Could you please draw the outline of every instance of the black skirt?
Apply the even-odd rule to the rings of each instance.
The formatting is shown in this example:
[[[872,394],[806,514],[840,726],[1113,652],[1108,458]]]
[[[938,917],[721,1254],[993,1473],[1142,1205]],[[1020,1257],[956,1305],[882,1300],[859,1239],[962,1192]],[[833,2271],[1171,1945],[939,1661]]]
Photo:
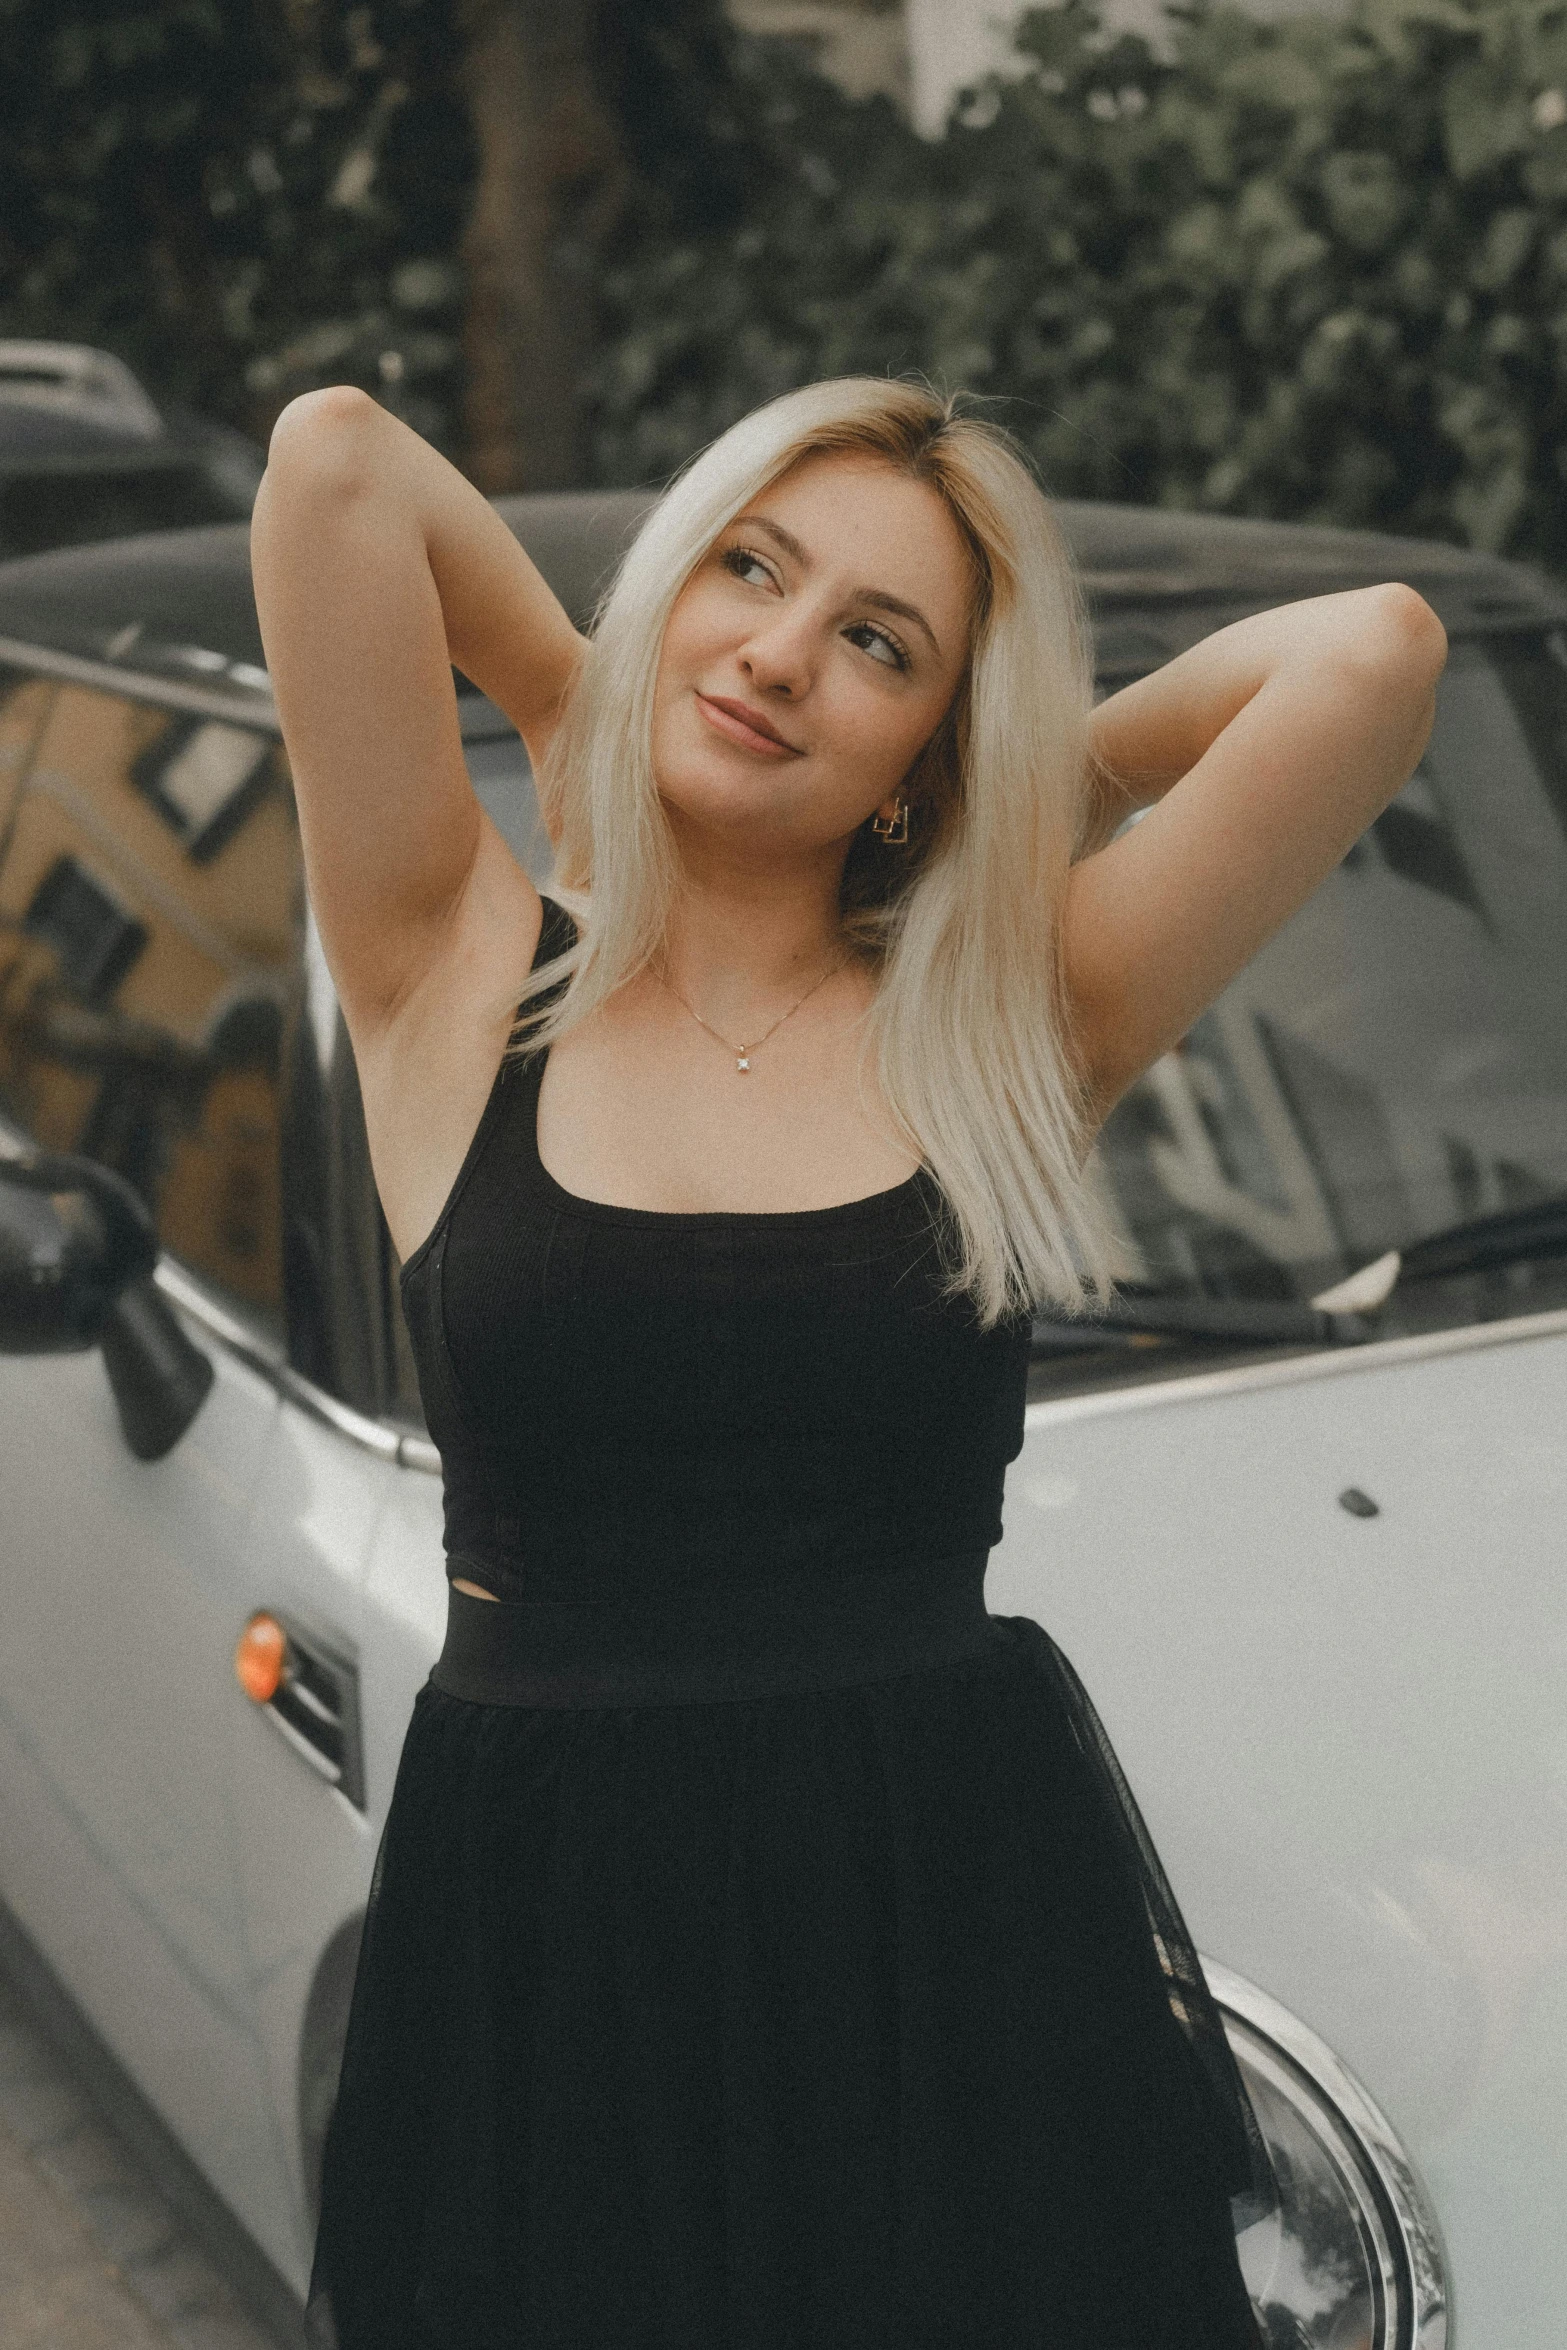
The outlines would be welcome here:
[[[1239,2271],[1234,2233],[1270,2196],[1266,2157],[1184,1927],[1092,1708],[1055,1644],[1032,1619],[984,1613],[983,1557],[856,1581],[829,1621],[774,1590],[638,1622],[601,1606],[490,1602],[452,1590],[447,1648],[415,1700],[376,1862],[324,2171],[307,2332],[339,2350],[1159,2350],[1256,2350],[1261,2338]]]

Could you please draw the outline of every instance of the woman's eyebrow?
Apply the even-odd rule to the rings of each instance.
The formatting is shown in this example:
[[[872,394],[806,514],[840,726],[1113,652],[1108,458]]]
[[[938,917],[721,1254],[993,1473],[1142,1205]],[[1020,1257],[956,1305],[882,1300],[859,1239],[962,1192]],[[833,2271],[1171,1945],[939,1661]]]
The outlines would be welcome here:
[[[922,613],[916,607],[883,591],[863,587],[856,592],[855,600],[908,620],[920,628],[939,659],[941,650],[935,635]]]
[[[885,591],[867,587],[856,590],[854,600],[905,619],[921,629],[939,659],[941,648],[926,618],[917,608]],[[743,518],[747,526],[765,531],[787,553],[803,567],[808,567],[810,559],[804,545],[783,526],[765,516],[753,514]]]

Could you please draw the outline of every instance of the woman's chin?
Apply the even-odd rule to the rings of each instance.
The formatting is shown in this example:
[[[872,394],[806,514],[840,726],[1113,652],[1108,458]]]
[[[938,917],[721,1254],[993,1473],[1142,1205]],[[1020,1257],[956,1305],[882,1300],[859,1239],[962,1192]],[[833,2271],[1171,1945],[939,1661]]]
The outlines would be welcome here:
[[[777,827],[787,806],[799,807],[797,797],[780,784],[779,779],[739,752],[731,759],[722,752],[671,762],[666,770],[656,770],[661,800],[676,825],[714,832],[740,834],[758,827],[770,830]]]

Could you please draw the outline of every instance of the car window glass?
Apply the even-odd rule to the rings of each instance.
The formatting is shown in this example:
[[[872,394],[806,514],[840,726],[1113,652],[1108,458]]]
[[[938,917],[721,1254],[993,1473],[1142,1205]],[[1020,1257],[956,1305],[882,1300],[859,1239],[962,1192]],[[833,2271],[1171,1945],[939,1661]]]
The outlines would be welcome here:
[[[127,1176],[151,1207],[164,1247],[282,1337],[282,1290],[279,1182],[279,1057],[302,921],[301,865],[293,803],[279,749],[266,735],[71,684],[15,683],[0,713],[0,744],[27,746],[0,777],[0,1108],[46,1148],[85,1153]]]
[[[1111,1114],[1096,1159],[1129,1241],[1131,1277],[1163,1289],[1216,1296],[1305,1297],[1380,1254],[1461,1219],[1567,1192],[1567,647],[1540,634],[1455,645],[1439,692],[1437,726],[1418,772],[1309,902]],[[1554,1305],[1565,1286],[1562,1267],[1545,1263],[1484,1277],[1509,1298]],[[1476,1299],[1449,1297],[1429,1310],[1469,1318]]]

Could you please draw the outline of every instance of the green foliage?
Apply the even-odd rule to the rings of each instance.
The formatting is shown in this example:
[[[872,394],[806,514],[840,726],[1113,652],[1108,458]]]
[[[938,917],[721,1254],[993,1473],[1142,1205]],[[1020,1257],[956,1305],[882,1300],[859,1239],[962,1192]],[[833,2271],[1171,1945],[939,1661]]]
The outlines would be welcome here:
[[[656,218],[662,233],[714,233],[738,227],[750,204],[765,196],[769,161],[753,137],[747,85],[737,66],[741,45],[718,0],[589,0],[595,15],[596,74],[601,91],[617,122],[635,189],[635,214],[645,228]]]
[[[656,478],[760,398],[820,374],[914,369],[981,394],[1030,448],[1056,492],[1401,529],[1567,562],[1567,7],[1548,0],[1359,0],[1352,13],[1263,23],[1221,6],[1170,13],[1169,55],[1136,38],[1108,39],[1084,0],[1027,19],[1022,72],[969,93],[939,143],[920,143],[884,103],[854,106],[770,56],[747,73],[752,132],[771,169],[739,232],[671,237],[653,222],[628,242],[605,286],[606,339],[594,380],[598,461],[606,480]]]
[[[262,434],[286,397],[321,380],[362,380],[439,441],[450,443],[461,285],[452,261],[473,170],[464,118],[449,81],[450,30],[442,0],[68,0],[0,0],[0,332],[94,341],[123,355],[164,399],[191,403]]]
[[[458,0],[0,0],[0,334],[92,341],[124,356],[163,400],[195,405],[263,436],[288,397],[326,381],[360,381],[449,453],[461,454],[461,237],[478,165],[458,83],[461,49]],[[721,0],[575,0],[592,11],[599,73],[622,129],[639,218],[671,237],[731,230],[760,186]]]
[[[1036,11],[1025,23],[1017,72],[968,93],[940,141],[921,141],[884,100],[853,104],[778,48],[739,41],[715,0],[597,0],[602,76],[622,125],[635,195],[600,285],[599,341],[588,384],[596,475],[607,483],[659,479],[746,408],[795,383],[846,370],[911,371],[972,390],[1026,442],[1056,492],[1402,529],[1567,562],[1567,0],[1357,0],[1352,12],[1263,23],[1209,0],[1170,14],[1167,45],[1107,37],[1087,0]],[[158,390],[260,431],[290,393],[325,380],[364,381],[442,446],[460,453],[460,237],[476,166],[457,89],[454,0],[0,0],[0,333],[78,336],[122,352]]]

